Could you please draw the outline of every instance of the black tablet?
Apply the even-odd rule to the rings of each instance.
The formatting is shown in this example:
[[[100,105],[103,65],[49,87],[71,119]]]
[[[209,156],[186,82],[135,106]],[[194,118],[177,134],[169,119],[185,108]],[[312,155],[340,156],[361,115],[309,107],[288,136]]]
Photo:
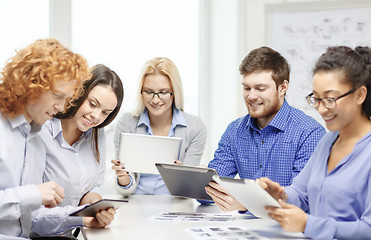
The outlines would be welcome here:
[[[103,200],[98,201],[79,210],[75,212],[70,214],[70,216],[78,216],[95,217],[95,216],[97,212],[108,208],[112,208],[116,209],[123,205],[123,204],[128,202],[129,201],[125,200],[105,199],[101,199]]]
[[[161,176],[164,181],[167,188],[171,195],[183,197],[193,198],[203,200],[213,200],[205,191],[205,186],[209,184],[210,181],[213,181],[212,176],[217,175],[217,172],[213,169],[208,168],[204,167],[198,167],[181,165],[160,163],[155,163],[156,166]]]

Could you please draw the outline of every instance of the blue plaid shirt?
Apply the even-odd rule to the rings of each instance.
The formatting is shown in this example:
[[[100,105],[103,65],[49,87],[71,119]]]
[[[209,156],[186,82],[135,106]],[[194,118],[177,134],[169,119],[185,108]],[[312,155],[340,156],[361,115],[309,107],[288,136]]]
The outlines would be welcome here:
[[[291,184],[293,179],[303,168],[310,157],[318,142],[327,131],[315,120],[301,111],[289,105],[285,100],[283,105],[277,114],[267,126],[262,129],[259,129],[256,118],[251,118],[249,114],[230,123],[226,130],[222,136],[214,155],[214,159],[209,162],[208,167],[216,169],[220,176],[229,177],[235,177],[238,173],[240,178],[255,179],[262,177],[267,177],[279,183],[283,186],[287,186]]]

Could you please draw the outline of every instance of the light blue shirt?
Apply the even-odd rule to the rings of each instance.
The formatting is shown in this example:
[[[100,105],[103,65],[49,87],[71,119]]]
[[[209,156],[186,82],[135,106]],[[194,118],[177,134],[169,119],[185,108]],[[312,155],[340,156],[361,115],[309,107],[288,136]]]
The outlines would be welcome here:
[[[63,137],[62,128],[60,119],[55,118],[46,122],[39,134],[44,142],[46,149],[46,166],[43,178],[43,182],[54,181],[59,185],[65,189],[65,198],[60,206],[78,206],[81,199],[85,193],[94,192],[102,195],[102,187],[104,179],[105,164],[104,151],[104,129],[98,130],[98,145],[100,156],[100,162],[98,163],[95,153],[95,146],[93,143],[92,128],[82,134],[79,140],[71,146]]]
[[[207,131],[206,127],[200,118],[177,109],[173,108],[173,114],[172,125],[168,134],[170,136],[181,138],[182,140],[181,148],[179,154],[179,161],[188,166],[195,166],[199,165],[202,155],[206,140]],[[121,133],[144,134],[152,134],[153,132],[150,126],[148,115],[148,113],[143,113],[141,123],[138,125],[141,116],[135,116],[131,113],[124,113],[117,123],[114,132],[114,139],[115,153],[118,154]],[[130,173],[131,182],[126,186],[121,186],[117,181],[117,177],[114,184],[118,193],[124,196],[129,196],[135,192],[141,177],[141,173]],[[158,192],[156,191],[147,191],[147,194]]]
[[[166,186],[163,180],[159,174],[152,174],[140,173],[140,178],[135,194],[169,194]],[[174,137],[175,131],[176,126],[187,126],[181,111],[173,107],[173,114],[172,123],[168,135],[170,137]],[[140,116],[137,126],[144,125],[147,127],[146,135],[154,135],[150,124],[150,120],[146,109]],[[131,185],[126,186],[130,187]]]
[[[293,179],[293,184],[285,189],[288,196],[288,202],[296,205],[303,209],[310,211],[304,233],[307,236],[316,239],[371,239],[371,136],[371,132],[358,141],[355,145],[352,152],[344,157],[330,173],[327,173],[327,163],[333,144],[338,137],[338,132],[328,132],[319,143],[308,163],[297,177]]]
[[[29,124],[22,115],[10,120],[6,119],[0,112],[0,131],[1,135],[0,142],[0,239],[23,239],[28,237],[32,229],[38,231],[37,227],[34,227],[36,210],[40,208],[42,203],[41,195],[36,185],[42,183],[42,176],[45,166],[45,150],[44,145],[37,133],[42,126],[35,124]],[[39,223],[49,235],[53,230],[62,231],[68,228],[68,224],[75,225],[76,223],[74,219],[67,223],[66,221],[59,221],[58,229],[49,222],[50,218],[44,217]]]

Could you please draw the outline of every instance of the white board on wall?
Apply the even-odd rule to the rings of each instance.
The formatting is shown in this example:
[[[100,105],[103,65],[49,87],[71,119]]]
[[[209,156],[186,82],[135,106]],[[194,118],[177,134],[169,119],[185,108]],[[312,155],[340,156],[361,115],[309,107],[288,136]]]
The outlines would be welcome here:
[[[277,4],[267,4],[265,9],[266,19],[266,44],[281,53],[288,61],[291,67],[290,86],[286,98],[289,104],[302,110],[316,119],[324,126],[324,122],[318,113],[306,103],[305,96],[312,92],[312,70],[315,63],[319,56],[326,51],[328,46],[345,45],[353,48],[357,46],[367,46],[371,47],[371,1],[336,1],[328,2],[320,1],[318,2],[287,3]]]

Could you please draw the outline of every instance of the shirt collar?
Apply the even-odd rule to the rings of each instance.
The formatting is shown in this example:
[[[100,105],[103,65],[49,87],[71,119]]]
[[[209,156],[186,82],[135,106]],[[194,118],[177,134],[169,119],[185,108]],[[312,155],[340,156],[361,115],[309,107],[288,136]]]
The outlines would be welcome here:
[[[283,131],[286,127],[288,116],[289,118],[290,111],[290,107],[285,99],[284,102],[282,106],[278,112],[269,124],[271,126]]]
[[[62,137],[63,132],[62,134],[63,128],[62,130],[61,120],[57,118],[53,118],[50,122],[50,126],[53,138],[55,138],[59,135],[61,135]],[[86,139],[90,137],[92,133],[92,129],[91,127],[88,131],[84,132],[83,132],[81,137],[84,137]]]
[[[52,134],[52,137],[55,138],[60,134],[62,134],[62,131],[61,120],[56,118],[53,118],[50,122],[50,126]]]
[[[24,116],[25,115],[20,115],[12,119],[9,119],[10,125],[11,123],[12,128],[19,128],[20,131],[26,136],[30,135],[31,136],[32,136],[41,130],[41,125],[33,122],[29,123],[28,122]]]
[[[138,121],[137,126],[139,127],[140,125],[144,125],[148,127],[150,127],[150,122],[147,108],[145,108],[145,109],[141,114]]]
[[[171,129],[175,128],[177,126],[187,126],[187,124],[184,118],[182,111],[173,106],[173,116],[172,120]],[[148,127],[146,128],[151,128],[150,125],[150,121],[147,108],[146,108],[140,116],[138,121],[137,126],[144,125]]]
[[[184,118],[182,111],[174,107],[173,108],[173,113],[172,126],[174,126],[174,128],[179,125],[182,126],[187,127],[187,124]]]
[[[288,117],[289,117],[290,111],[290,107],[286,100],[287,99],[285,99],[283,104],[280,109],[275,116],[267,126],[270,126],[278,129],[282,131],[285,130]],[[260,131],[257,123],[257,119],[255,118],[250,118],[250,120],[248,123],[249,126],[258,131]]]

